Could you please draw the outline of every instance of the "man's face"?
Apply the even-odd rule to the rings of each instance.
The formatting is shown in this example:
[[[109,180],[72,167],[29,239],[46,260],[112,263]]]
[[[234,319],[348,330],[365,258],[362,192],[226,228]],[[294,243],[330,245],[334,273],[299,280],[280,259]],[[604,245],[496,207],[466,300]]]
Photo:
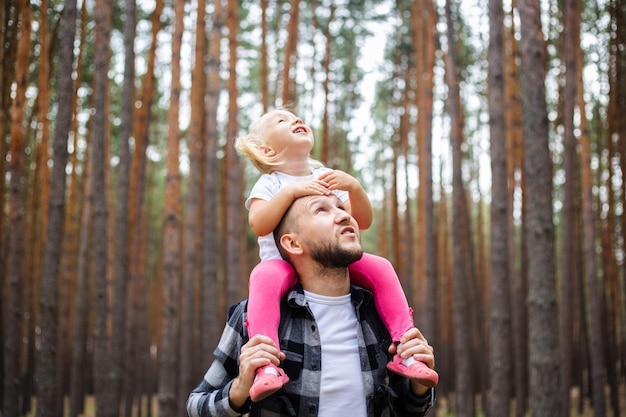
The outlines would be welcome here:
[[[304,207],[300,214],[298,230],[299,238],[311,258],[325,268],[344,268],[362,257],[363,251],[360,240],[358,224],[346,210],[344,205],[338,197],[333,194],[328,196],[312,196],[302,198]]]

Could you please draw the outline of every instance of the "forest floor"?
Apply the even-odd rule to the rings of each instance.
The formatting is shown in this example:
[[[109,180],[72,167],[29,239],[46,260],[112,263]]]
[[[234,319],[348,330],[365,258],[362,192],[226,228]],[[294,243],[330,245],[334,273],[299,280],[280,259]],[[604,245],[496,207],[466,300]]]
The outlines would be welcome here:
[[[589,399],[584,399],[580,405],[580,390],[574,387],[571,392],[571,404],[570,417],[593,417],[593,409],[590,403]],[[451,410],[451,404],[454,400],[453,397],[447,397],[445,398],[437,398],[436,417],[453,417],[457,416]],[[622,384],[619,389],[619,402],[620,412],[619,416],[626,416],[626,385]],[[616,417],[612,412],[611,406],[610,391],[607,386],[606,392],[605,415]],[[485,417],[484,412],[478,412],[475,417]],[[513,404],[511,410],[511,417],[515,416],[515,409]],[[480,398],[478,398],[476,408],[480,410]]]
[[[572,389],[572,408],[569,415],[572,417],[593,417],[593,410],[587,399],[582,403],[582,410],[579,410],[579,405],[580,393],[578,389]],[[455,399],[448,397],[438,397],[436,405],[436,414],[432,417],[455,417],[455,415],[451,410],[451,405]],[[85,407],[85,413],[82,417],[95,417],[95,402],[93,396],[89,396],[86,400]],[[621,415],[626,417],[626,385],[621,385],[619,391],[619,396]],[[154,395],[152,401],[152,416],[158,417],[158,396]],[[607,387],[607,400],[605,404],[607,417],[613,415],[610,407],[609,389]],[[36,406],[34,403],[32,412],[25,417],[35,417],[36,413]],[[484,412],[478,412],[475,417],[484,417]],[[480,410],[480,399],[477,399],[476,408]],[[68,414],[67,405],[67,400],[65,413]],[[514,413],[514,407],[512,407],[512,413]],[[132,415],[135,415],[135,410]]]

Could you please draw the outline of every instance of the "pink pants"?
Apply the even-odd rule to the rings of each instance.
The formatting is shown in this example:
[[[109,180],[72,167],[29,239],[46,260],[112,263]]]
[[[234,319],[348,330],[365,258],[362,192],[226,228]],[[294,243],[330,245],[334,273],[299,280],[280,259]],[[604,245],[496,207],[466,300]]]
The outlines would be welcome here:
[[[364,253],[362,258],[349,266],[351,282],[359,286],[372,291],[377,311],[390,334],[394,342],[399,342],[402,335],[409,329],[414,327],[411,310],[392,264],[386,259],[375,255]],[[261,334],[271,337],[279,347],[278,328],[280,320],[280,300],[298,281],[297,274],[291,265],[283,260],[268,260],[258,264],[251,273],[249,285],[248,317],[247,324],[250,337]]]

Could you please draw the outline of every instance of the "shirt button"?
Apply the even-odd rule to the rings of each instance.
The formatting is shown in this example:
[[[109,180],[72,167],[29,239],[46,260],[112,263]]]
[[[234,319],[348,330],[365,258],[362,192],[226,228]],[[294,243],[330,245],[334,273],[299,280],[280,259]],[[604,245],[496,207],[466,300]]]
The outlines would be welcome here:
[[[316,326],[315,325],[311,325],[311,329],[313,333],[314,332],[316,331]]]

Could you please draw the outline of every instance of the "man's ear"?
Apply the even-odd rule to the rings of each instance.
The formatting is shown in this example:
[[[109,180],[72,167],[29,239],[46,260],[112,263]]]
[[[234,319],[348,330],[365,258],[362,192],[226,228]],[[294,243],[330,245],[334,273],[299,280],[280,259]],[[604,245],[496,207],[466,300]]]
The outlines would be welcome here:
[[[302,254],[302,247],[294,234],[284,234],[280,239],[279,243],[280,243],[284,250],[290,254]]]

